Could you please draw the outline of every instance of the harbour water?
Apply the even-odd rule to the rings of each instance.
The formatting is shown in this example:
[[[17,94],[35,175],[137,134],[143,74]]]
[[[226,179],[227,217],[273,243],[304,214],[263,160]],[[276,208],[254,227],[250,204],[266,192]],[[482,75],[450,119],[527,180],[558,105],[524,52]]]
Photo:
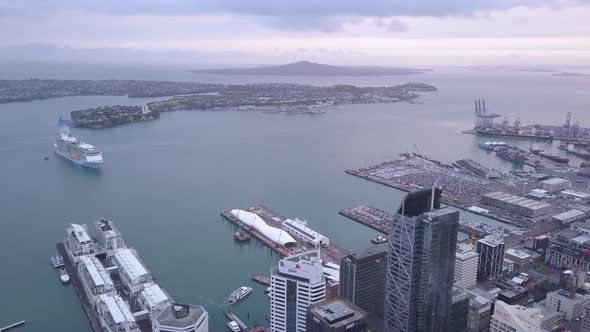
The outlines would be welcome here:
[[[488,166],[505,168],[512,166],[478,148],[477,143],[487,139],[460,133],[473,125],[472,99],[485,96],[488,107],[513,119],[519,115],[525,124],[534,121],[562,124],[568,111],[584,126],[590,126],[590,96],[587,92],[589,77],[554,77],[546,73],[475,72],[463,70],[440,70],[430,74],[387,78],[316,78],[199,76],[184,72],[161,72],[138,75],[136,71],[113,71],[113,78],[136,79],[192,79],[197,81],[234,83],[284,81],[322,85],[340,83],[360,85],[388,85],[410,81],[418,81],[438,86],[439,92],[426,93],[415,104],[407,103],[340,106],[320,116],[285,116],[279,114],[189,111],[164,114],[160,120],[133,124],[102,130],[72,130],[74,135],[102,149],[105,163],[100,171],[83,169],[55,157],[51,152],[58,116],[66,117],[73,110],[104,105],[142,104],[151,99],[129,99],[125,97],[76,97],[0,105],[0,212],[0,258],[3,263],[0,288],[0,325],[27,319],[21,331],[88,331],[89,327],[73,288],[62,285],[48,258],[55,254],[55,242],[65,238],[65,224],[73,222],[90,224],[102,217],[113,219],[130,246],[135,247],[160,284],[178,301],[203,305],[209,311],[211,331],[225,330],[222,310],[228,295],[242,284],[255,288],[250,296],[231,309],[247,324],[264,323],[268,308],[264,287],[249,280],[253,274],[266,274],[277,260],[254,241],[243,244],[234,243],[232,227],[218,216],[221,211],[261,203],[283,215],[308,220],[310,226],[330,237],[337,244],[353,251],[368,247],[376,232],[338,215],[340,209],[364,204],[390,211],[394,210],[402,196],[401,192],[347,175],[343,170],[395,158],[399,152],[414,152],[413,143],[425,154],[448,162],[468,156]],[[61,72],[46,72],[47,78],[72,78],[101,79],[104,72]],[[531,142],[506,140],[527,149]],[[9,78],[29,78],[32,74],[11,74]]]

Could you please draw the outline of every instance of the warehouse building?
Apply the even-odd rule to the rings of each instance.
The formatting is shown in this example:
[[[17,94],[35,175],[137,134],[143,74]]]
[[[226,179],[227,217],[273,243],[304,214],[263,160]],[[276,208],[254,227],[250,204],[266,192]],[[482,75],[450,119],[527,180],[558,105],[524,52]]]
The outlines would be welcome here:
[[[574,222],[583,221],[586,219],[586,213],[582,211],[574,209],[561,213],[554,216],[553,215],[553,219],[561,223],[561,225],[568,225]]]
[[[569,180],[561,178],[553,178],[542,181],[539,182],[539,189],[545,190],[550,193],[554,193],[562,191],[567,189],[571,186],[571,182]]]
[[[516,213],[525,216],[533,218],[549,213],[552,210],[551,205],[523,197],[497,191],[498,192],[493,192],[482,195],[481,202],[486,205],[495,207]]]

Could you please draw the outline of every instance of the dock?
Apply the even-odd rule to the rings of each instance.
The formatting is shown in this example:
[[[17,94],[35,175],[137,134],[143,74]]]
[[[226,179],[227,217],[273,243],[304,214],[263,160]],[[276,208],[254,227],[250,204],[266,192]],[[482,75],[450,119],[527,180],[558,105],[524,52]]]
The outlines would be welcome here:
[[[63,257],[65,267],[66,271],[70,276],[72,284],[81,302],[84,311],[89,321],[89,323],[93,332],[105,332],[99,324],[97,315],[93,308],[93,307],[85,292],[77,270],[75,266],[66,252],[65,246],[63,242],[57,242],[56,247],[59,255]]]
[[[270,286],[271,281],[268,277],[260,275],[254,275],[251,279],[254,281],[266,286]]]
[[[20,326],[25,324],[26,321],[24,320],[17,322],[7,326],[0,328],[0,332],[8,331],[9,330]]]
[[[239,326],[242,331],[247,331],[248,329],[247,325],[240,320],[229,308],[225,308],[224,311],[225,316],[231,321],[235,321]]]
[[[227,210],[220,214],[224,220],[228,221],[252,236],[277,254],[282,258],[294,254],[304,252],[314,247],[310,244],[299,239],[295,239],[297,243],[295,246],[289,248],[276,244],[255,229],[243,223],[237,218],[231,214],[231,210]],[[277,228],[282,229],[282,223],[288,218],[275,212],[263,205],[253,205],[241,210],[253,213],[259,216],[262,220],[270,226]],[[330,245],[321,247],[322,260],[340,265],[340,260],[348,255],[348,251],[335,245],[331,241]]]

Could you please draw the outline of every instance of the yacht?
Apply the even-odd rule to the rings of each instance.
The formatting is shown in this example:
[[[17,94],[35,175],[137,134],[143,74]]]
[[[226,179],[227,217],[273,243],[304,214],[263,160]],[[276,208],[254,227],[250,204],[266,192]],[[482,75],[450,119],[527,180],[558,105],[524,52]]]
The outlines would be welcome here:
[[[63,284],[68,284],[70,281],[70,277],[66,271],[65,269],[60,269],[59,275],[60,273],[60,279]]]
[[[236,303],[248,295],[252,291],[252,287],[243,286],[232,292],[229,298],[230,303]]]
[[[239,332],[242,330],[236,322],[232,320],[233,321],[228,322],[227,325],[230,330],[234,332]]]

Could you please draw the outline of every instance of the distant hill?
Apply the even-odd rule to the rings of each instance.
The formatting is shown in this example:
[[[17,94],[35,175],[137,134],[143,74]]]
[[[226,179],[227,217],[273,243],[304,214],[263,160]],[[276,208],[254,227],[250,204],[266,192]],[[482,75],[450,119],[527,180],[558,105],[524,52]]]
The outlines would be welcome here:
[[[267,66],[252,68],[207,69],[201,70],[189,70],[194,73],[201,73],[225,75],[270,75],[293,76],[383,76],[406,75],[421,74],[429,70],[425,69],[386,67],[366,66],[359,67],[347,66],[337,66],[321,64],[305,61],[300,61],[295,63],[273,66]]]

